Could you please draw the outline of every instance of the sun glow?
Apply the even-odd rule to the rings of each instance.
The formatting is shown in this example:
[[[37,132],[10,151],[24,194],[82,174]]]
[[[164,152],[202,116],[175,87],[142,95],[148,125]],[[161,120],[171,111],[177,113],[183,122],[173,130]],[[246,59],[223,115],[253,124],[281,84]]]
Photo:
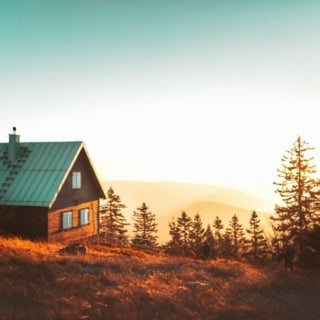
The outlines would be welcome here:
[[[83,140],[102,180],[122,179],[131,180],[169,180],[228,185],[269,198],[274,198],[273,182],[284,152],[299,134],[319,150],[317,109],[320,101],[318,87],[320,73],[318,59],[320,47],[317,33],[319,5],[303,2],[294,5],[267,3],[248,6],[232,0],[232,5],[225,3],[190,3],[184,6],[175,2],[168,7],[162,3],[152,4],[142,1],[139,5],[106,3],[92,6],[78,4],[76,8],[68,3],[44,4],[35,8],[33,3],[26,3],[18,11],[15,4],[6,6],[0,13],[4,25],[0,32],[4,40],[0,45],[2,62],[0,81],[3,89],[1,93],[2,109],[0,133],[3,142],[13,124],[18,127],[22,141],[50,141]]]

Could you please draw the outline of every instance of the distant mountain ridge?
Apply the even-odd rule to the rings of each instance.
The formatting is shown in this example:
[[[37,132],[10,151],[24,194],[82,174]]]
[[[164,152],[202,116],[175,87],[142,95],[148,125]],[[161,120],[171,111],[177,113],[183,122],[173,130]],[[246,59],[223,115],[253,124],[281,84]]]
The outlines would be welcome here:
[[[124,212],[129,223],[131,224],[132,212],[145,201],[150,210],[156,214],[159,230],[158,234],[160,243],[169,240],[169,231],[168,224],[171,219],[180,215],[183,210],[192,217],[199,212],[205,228],[208,223],[212,224],[216,216],[220,216],[226,228],[233,214],[237,214],[241,223],[247,227],[253,209],[257,211],[262,222],[268,214],[266,208],[271,208],[271,204],[264,200],[238,190],[229,188],[210,185],[190,183],[170,182],[147,182],[133,181],[118,180],[114,181],[104,181],[103,184],[106,191],[110,187],[114,188],[115,193],[119,195],[122,201],[127,207]]]

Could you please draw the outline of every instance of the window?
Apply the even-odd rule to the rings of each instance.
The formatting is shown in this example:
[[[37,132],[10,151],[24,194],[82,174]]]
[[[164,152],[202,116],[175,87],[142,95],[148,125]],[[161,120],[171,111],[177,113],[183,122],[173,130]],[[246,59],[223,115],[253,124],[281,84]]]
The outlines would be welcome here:
[[[82,208],[79,212],[80,222],[81,227],[83,225],[85,225],[89,224],[89,209],[87,208],[83,209]]]
[[[72,228],[72,218],[73,216],[72,211],[66,211],[68,212],[63,212],[62,215],[62,228],[63,230]]]
[[[81,172],[76,172],[76,171],[72,173],[72,188],[75,189],[80,189],[81,187]]]

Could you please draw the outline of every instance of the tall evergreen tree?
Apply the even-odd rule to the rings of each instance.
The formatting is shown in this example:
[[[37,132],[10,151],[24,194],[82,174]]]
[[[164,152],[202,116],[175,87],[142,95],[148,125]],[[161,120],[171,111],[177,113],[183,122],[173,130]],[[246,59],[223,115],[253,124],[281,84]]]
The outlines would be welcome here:
[[[108,245],[113,247],[118,246],[123,247],[128,245],[128,239],[126,226],[128,225],[122,211],[126,207],[121,201],[120,196],[115,193],[112,187],[109,187],[107,194],[107,202],[100,207],[100,232],[103,242]]]
[[[242,226],[239,222],[239,220],[236,214],[234,214],[231,219],[229,223],[229,227],[227,228],[226,233],[231,241],[232,247],[232,256],[235,258],[239,258],[242,254],[244,251],[245,247],[245,243],[244,230]]]
[[[190,244],[191,248],[196,255],[196,256],[200,256],[201,254],[201,250],[204,240],[205,234],[205,230],[199,213],[196,213],[192,221],[191,225],[189,238],[190,240]]]
[[[289,151],[288,149],[282,159],[282,168],[277,170],[280,181],[274,183],[277,187],[276,192],[281,196],[282,204],[275,206],[275,214],[270,218],[273,220],[274,228],[278,235],[276,240],[277,244],[282,250],[286,250],[287,245],[295,247],[295,254],[298,259],[304,254],[305,248],[303,244],[305,236],[313,229],[319,218],[318,214],[319,206],[319,185],[316,181],[315,177],[316,169],[312,162],[314,158],[312,155],[313,147],[307,142],[298,137]]]
[[[231,237],[231,232],[230,234],[227,230],[222,236],[221,243],[221,251],[219,257],[226,258],[234,258],[234,249]]]
[[[157,227],[156,218],[155,214],[151,212],[146,204],[142,202],[142,205],[136,209],[133,213],[134,227],[133,231],[135,235],[132,241],[132,246],[147,249],[155,249],[157,246]]]
[[[216,217],[213,224],[214,231],[215,245],[215,249],[217,257],[221,257],[222,255],[223,240],[223,236],[222,231],[224,227],[221,219],[217,216]]]
[[[255,262],[260,261],[266,258],[267,254],[267,242],[262,230],[260,226],[260,220],[256,211],[252,211],[252,213],[249,222],[249,229],[246,230],[249,235],[249,237],[247,241],[248,246],[247,247],[247,255],[249,259],[255,261]]]
[[[205,243],[207,243],[209,245],[210,249],[210,258],[215,258],[216,256],[215,241],[212,229],[211,228],[210,224],[208,224],[206,230],[205,229],[204,239]]]
[[[189,217],[185,211],[182,211],[180,216],[177,219],[177,225],[180,235],[180,237],[182,248],[185,254],[188,254],[190,249],[190,236],[192,224],[192,220],[191,217]]]
[[[171,238],[168,243],[164,246],[166,252],[170,254],[180,255],[181,253],[182,243],[180,233],[180,231],[178,227],[177,222],[175,218],[172,218],[168,225],[169,225],[169,233]]]

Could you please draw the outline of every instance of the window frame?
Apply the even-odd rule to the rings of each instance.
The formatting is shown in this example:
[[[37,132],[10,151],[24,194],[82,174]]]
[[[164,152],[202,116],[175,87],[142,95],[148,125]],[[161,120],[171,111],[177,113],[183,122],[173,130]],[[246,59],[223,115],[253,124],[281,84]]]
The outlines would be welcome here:
[[[90,224],[90,213],[89,208],[83,208],[79,210],[79,224],[80,226],[84,226]]]
[[[62,230],[68,230],[73,228],[73,213],[70,209],[69,211],[62,212],[61,217],[61,222]]]
[[[81,176],[81,172],[79,171],[73,171],[72,174],[72,189],[81,189],[82,181]]]

